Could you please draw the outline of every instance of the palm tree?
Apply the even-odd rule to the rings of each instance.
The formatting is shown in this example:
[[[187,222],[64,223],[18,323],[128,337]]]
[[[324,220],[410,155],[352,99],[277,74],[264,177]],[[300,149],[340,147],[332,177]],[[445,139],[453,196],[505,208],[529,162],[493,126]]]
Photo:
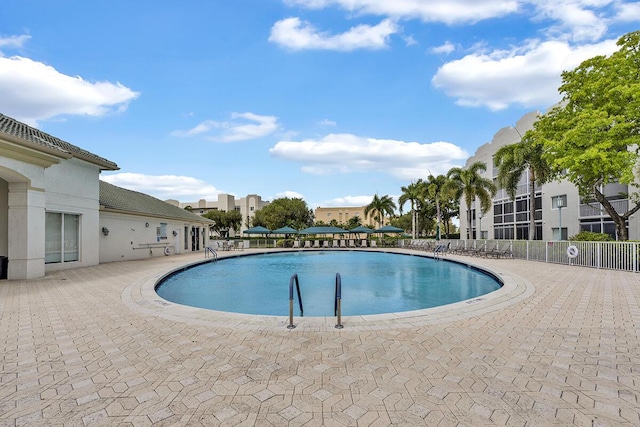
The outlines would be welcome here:
[[[501,187],[505,189],[510,196],[511,200],[515,200],[518,184],[523,174],[528,170],[529,202],[529,227],[528,240],[535,240],[535,189],[536,183],[541,185],[549,181],[552,173],[550,166],[543,158],[543,145],[533,139],[532,133],[528,130],[518,143],[501,146],[494,154],[494,161],[495,165],[498,169],[498,181]]]
[[[379,197],[376,193],[373,198],[371,203],[365,207],[364,212],[365,217],[371,212],[378,221],[379,225],[384,226],[384,218],[385,214],[390,216],[394,214],[396,206],[391,197],[386,195]]]
[[[471,214],[472,210],[471,205],[476,198],[480,200],[480,206],[482,213],[488,212],[491,207],[492,202],[492,198],[498,190],[492,180],[480,176],[480,173],[486,171],[487,165],[483,162],[475,162],[467,168],[460,168],[456,167],[449,170],[447,174],[449,181],[447,188],[452,190],[458,199],[464,197],[465,202],[467,209],[467,239],[471,239],[471,227],[472,223]]]
[[[398,198],[399,210],[402,215],[402,209],[404,204],[409,201],[411,205],[412,233],[412,238],[415,239],[416,237],[416,233],[417,207],[418,203],[422,200],[424,191],[423,190],[423,182],[421,178],[416,182],[411,184],[406,187],[401,187],[402,195]]]
[[[426,183],[426,191],[429,198],[434,202],[436,209],[436,240],[440,240],[440,226],[442,218],[440,201],[447,191],[447,177],[443,175],[439,175],[436,177],[430,174]]]

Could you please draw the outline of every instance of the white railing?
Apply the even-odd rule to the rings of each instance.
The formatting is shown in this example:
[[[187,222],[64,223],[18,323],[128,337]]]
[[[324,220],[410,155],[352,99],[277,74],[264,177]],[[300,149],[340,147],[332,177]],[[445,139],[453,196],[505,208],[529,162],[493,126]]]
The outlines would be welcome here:
[[[608,216],[608,214],[601,205],[594,202],[593,204],[580,204],[580,217],[589,217]],[[614,200],[610,201],[611,204],[615,211],[622,215],[629,210],[629,202],[626,198],[622,200]]]
[[[638,257],[640,253],[640,242],[590,242],[556,241],[498,240],[442,240],[438,243],[451,243],[451,250],[458,248],[494,248],[502,250],[509,248],[512,258],[534,261],[581,266],[602,269],[607,269],[634,272],[640,272]],[[579,250],[576,257],[570,258],[567,253],[568,246],[574,246]],[[404,241],[405,246],[408,246],[410,241]]]

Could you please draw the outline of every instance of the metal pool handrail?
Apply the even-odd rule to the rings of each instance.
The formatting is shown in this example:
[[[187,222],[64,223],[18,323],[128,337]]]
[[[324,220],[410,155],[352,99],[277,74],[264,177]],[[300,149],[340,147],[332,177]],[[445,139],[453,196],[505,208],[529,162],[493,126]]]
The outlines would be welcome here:
[[[293,316],[294,294],[294,282],[296,287],[298,298],[300,310],[300,316],[303,317],[303,306],[300,289],[299,282],[297,274],[293,274],[290,279],[289,290],[289,324],[286,328],[291,329],[295,328],[293,321]]]
[[[334,312],[334,316],[337,316],[337,323],[334,327],[338,329],[342,329],[343,327],[341,320],[341,277],[339,273],[336,273],[335,286],[335,291]]]
[[[208,258],[208,256],[210,253],[216,262],[217,260],[217,252],[211,247],[207,246],[206,248],[205,246],[205,258]]]

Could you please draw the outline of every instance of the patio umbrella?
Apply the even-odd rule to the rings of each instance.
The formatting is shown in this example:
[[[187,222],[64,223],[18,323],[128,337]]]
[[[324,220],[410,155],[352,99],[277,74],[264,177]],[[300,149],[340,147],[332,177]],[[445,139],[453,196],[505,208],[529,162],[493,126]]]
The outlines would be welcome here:
[[[298,234],[298,230],[288,226],[285,226],[271,231],[271,234],[281,235],[285,235],[285,237],[287,237],[292,234]]]
[[[256,226],[243,231],[244,234],[262,234],[266,235],[272,233],[270,232],[272,231],[267,228],[260,226]]]
[[[282,234],[286,235],[291,234],[297,234],[298,232],[299,231],[289,226],[285,226],[271,231],[271,234]]]
[[[379,233],[400,233],[405,231],[404,229],[396,227],[389,225],[388,225],[381,228],[374,230],[374,232]]]
[[[400,228],[389,225],[377,229],[373,231],[376,233],[380,233],[384,234],[385,233],[404,233],[405,230]],[[386,245],[386,243],[383,238],[383,244]]]
[[[349,233],[349,231],[338,227],[330,226],[312,226],[314,227],[309,227],[300,231],[299,230],[299,234],[342,234]]]
[[[364,226],[358,226],[348,231],[351,233],[365,233],[369,234],[374,232],[374,230],[368,227]]]

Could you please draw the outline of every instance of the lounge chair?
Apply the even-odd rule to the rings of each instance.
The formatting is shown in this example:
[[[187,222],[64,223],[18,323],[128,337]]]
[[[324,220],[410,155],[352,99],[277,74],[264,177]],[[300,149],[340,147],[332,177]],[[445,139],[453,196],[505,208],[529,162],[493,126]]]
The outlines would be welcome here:
[[[450,248],[451,243],[450,242],[446,244],[437,244],[434,250],[434,258],[437,258],[442,256],[446,254]]]
[[[371,240],[370,245],[370,247],[377,247],[377,242],[375,240]]]
[[[349,242],[348,246],[351,248],[355,248],[356,246],[355,241],[353,240],[349,240]]]
[[[339,248],[339,241],[335,239],[332,242],[332,248]]]
[[[315,240],[313,244],[313,248],[320,248],[319,240]]]
[[[360,247],[366,247],[368,246],[367,241],[366,239],[362,239],[361,242]]]
[[[293,243],[292,248],[300,248],[300,242],[297,240],[296,239]]]
[[[345,240],[340,240],[339,247],[341,248],[345,248],[347,247],[346,242]]]
[[[321,246],[325,249],[331,248],[330,247],[329,242],[325,240],[324,242],[323,240],[323,245]]]
[[[486,251],[485,257],[491,256],[497,258],[505,257],[506,258],[512,258],[513,256],[511,249],[509,247],[502,249],[498,249],[497,247],[487,252]]]
[[[312,246],[311,247],[311,242],[310,240],[306,240],[304,244],[304,248],[311,248]]]

